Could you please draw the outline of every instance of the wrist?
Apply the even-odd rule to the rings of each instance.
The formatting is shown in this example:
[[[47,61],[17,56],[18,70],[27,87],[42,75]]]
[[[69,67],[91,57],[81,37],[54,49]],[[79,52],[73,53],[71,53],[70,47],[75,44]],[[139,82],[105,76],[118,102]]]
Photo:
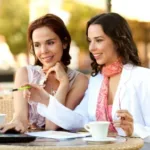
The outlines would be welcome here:
[[[49,94],[46,94],[45,98],[43,100],[43,105],[44,103],[47,107],[49,105],[49,101],[50,97]]]
[[[67,79],[63,79],[61,83],[60,81],[60,85],[63,86],[68,86],[69,84],[69,82],[68,77]]]

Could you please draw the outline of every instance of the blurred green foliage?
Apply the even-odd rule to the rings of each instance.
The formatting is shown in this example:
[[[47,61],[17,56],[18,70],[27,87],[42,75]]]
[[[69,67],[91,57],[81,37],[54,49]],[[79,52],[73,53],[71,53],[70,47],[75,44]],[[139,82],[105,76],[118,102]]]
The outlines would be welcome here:
[[[86,26],[87,21],[93,16],[97,15],[96,14],[102,13],[105,11],[98,9],[94,8],[80,3],[78,3],[74,0],[64,0],[63,7],[64,10],[69,11],[71,15],[70,18],[68,26],[68,28],[70,32],[72,38],[80,48],[80,50],[88,50],[88,46],[87,44],[85,32]],[[135,42],[137,43],[142,41],[142,42],[146,43],[144,42],[150,41],[150,27],[149,23],[136,21],[134,20],[127,20],[131,28]],[[147,31],[147,34],[145,34],[146,32],[144,31]]]
[[[69,24],[67,26],[72,38],[76,43],[79,48],[80,46],[80,50],[87,51],[88,49],[88,47],[86,39],[86,33],[85,35],[86,29],[86,24],[89,19],[93,16],[94,16],[99,13],[102,13],[103,11],[99,9],[94,8],[83,4],[81,4],[73,0],[72,1],[68,0],[64,0],[63,7],[64,10],[69,11],[71,15],[70,17]]]
[[[29,4],[30,0],[0,0],[0,34],[4,35],[6,38],[8,44],[12,53],[16,55],[17,54],[23,52],[27,52],[27,45],[26,41],[27,37],[27,29],[29,21]],[[76,2],[78,1],[72,0],[64,0],[62,8],[67,11],[70,12],[70,17],[69,24],[67,25],[72,38],[72,40],[74,40],[81,51],[88,51],[88,44],[86,40],[85,30],[86,28],[86,24],[89,19],[97,14],[105,12],[102,10],[98,9]],[[130,20],[127,21],[129,22],[133,35],[133,36],[136,42],[142,41],[147,43],[150,41],[150,37],[149,30],[150,32],[150,27],[149,23],[144,23],[136,21]],[[42,10],[48,10],[46,6],[47,6],[47,3],[45,7],[40,9],[38,7],[37,13],[41,13]],[[48,2],[48,0],[44,2]]]
[[[16,1],[10,0],[0,0],[0,34],[4,35],[6,38],[8,44],[13,54],[18,54],[18,53],[27,51],[27,45],[26,41],[27,37],[27,28],[29,20],[29,0],[14,0]]]

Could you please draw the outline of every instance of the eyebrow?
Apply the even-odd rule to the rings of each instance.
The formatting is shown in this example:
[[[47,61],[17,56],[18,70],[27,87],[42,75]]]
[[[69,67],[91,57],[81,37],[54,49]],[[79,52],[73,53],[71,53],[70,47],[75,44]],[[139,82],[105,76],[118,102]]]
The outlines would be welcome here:
[[[51,38],[53,39],[47,39],[46,42],[56,40],[56,38]],[[39,43],[39,41],[34,41],[36,42],[32,42],[35,43]]]
[[[56,38],[52,38],[52,39],[45,40],[47,41],[52,40],[56,40]]]
[[[94,39],[103,38],[102,36],[97,36],[95,37],[94,38]],[[87,39],[90,40],[89,36]]]
[[[101,38],[104,38],[102,36],[93,37],[96,39]]]

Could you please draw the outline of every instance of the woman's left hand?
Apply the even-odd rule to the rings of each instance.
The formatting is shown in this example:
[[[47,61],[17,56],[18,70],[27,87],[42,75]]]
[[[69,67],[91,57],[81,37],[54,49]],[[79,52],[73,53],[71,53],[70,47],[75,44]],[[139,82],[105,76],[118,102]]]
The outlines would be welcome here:
[[[132,115],[127,111],[129,110],[119,110],[115,113],[117,113],[117,117],[121,118],[118,120],[116,120],[113,122],[115,127],[119,127],[123,129],[125,131],[126,135],[127,136],[131,136],[133,132],[133,119]]]
[[[23,96],[26,100],[30,100],[41,103],[47,105],[49,104],[49,94],[45,89],[44,90],[42,86],[35,84],[28,83],[23,85],[24,86],[29,86],[32,88],[28,89],[27,89],[23,91]]]
[[[61,83],[59,84],[66,82],[68,83],[68,77],[66,72],[65,69],[66,68],[61,62],[57,62],[55,65],[48,70],[47,70],[46,74],[46,78],[48,78],[48,75],[53,72],[55,74],[55,78]]]

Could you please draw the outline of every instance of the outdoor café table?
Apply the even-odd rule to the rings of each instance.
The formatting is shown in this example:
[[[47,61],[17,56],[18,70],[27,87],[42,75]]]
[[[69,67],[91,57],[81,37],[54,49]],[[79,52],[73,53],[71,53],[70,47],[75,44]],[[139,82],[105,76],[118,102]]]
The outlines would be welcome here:
[[[139,150],[143,145],[144,144],[142,139],[138,138],[131,138],[117,137],[117,139],[115,142],[109,143],[88,143],[84,140],[81,138],[72,139],[66,140],[62,140],[60,141],[52,139],[44,138],[38,138],[34,141],[29,143],[1,143],[0,146],[0,150]]]

